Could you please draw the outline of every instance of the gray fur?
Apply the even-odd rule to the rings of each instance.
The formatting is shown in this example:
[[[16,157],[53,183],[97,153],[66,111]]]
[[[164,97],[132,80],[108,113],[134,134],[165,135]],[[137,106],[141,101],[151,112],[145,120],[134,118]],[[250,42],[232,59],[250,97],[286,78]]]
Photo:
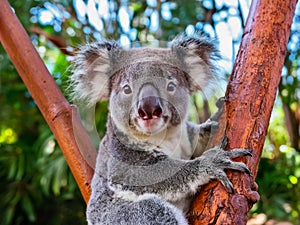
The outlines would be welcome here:
[[[198,125],[187,121],[187,111],[190,92],[199,90],[208,85],[209,81],[214,75],[214,68],[212,60],[217,54],[216,49],[212,43],[205,38],[196,36],[180,36],[172,42],[170,49],[146,48],[124,50],[114,42],[105,42],[90,44],[82,48],[74,60],[74,71],[71,79],[73,83],[74,97],[85,100],[87,104],[92,105],[101,100],[109,98],[109,111],[106,134],[100,145],[94,176],[92,182],[92,194],[87,209],[87,216],[88,224],[188,224],[185,214],[193,197],[199,186],[207,183],[212,179],[219,179],[229,192],[234,192],[233,187],[223,169],[232,169],[249,173],[248,168],[242,163],[234,162],[229,159],[249,155],[249,151],[238,149],[228,152],[218,147],[206,150],[207,143],[212,129],[218,126],[216,122],[209,120],[203,124]]]

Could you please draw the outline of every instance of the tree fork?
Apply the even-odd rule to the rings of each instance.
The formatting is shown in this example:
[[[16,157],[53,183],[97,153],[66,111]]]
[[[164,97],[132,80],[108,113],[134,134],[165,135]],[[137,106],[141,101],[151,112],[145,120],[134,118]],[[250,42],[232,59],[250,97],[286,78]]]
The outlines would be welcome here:
[[[193,205],[190,215],[191,220],[193,224],[246,224],[247,214],[252,205],[258,198],[254,182],[261,153],[280,77],[285,55],[286,46],[290,32],[290,27],[297,0],[275,0],[271,2],[267,0],[253,0],[247,22],[240,49],[226,93],[227,100],[225,104],[224,111],[220,119],[220,131],[225,131],[228,141],[227,149],[238,148],[249,148],[254,156],[246,162],[252,173],[252,177],[232,171],[227,171],[235,186],[236,194],[229,195],[218,182],[213,182],[202,188]],[[96,153],[88,139],[85,131],[82,127],[76,110],[65,99],[37,53],[24,29],[12,11],[7,0],[1,0],[0,19],[0,41],[7,52],[28,89],[53,132],[63,152],[85,200],[88,201],[91,192],[90,185]],[[219,143],[223,136],[224,132],[219,132],[211,143]],[[79,142],[74,132],[82,135]],[[85,150],[84,154],[80,150]],[[91,164],[87,163],[86,158]]]
[[[91,192],[90,183],[93,173],[93,168],[96,157],[96,152],[89,140],[85,130],[81,124],[78,112],[75,106],[70,105],[63,95],[38,54],[26,32],[16,16],[13,12],[7,0],[0,0],[1,7],[0,14],[0,41],[10,57],[20,76],[28,89],[46,121],[54,134],[56,139],[60,146],[68,164],[73,174],[82,194],[87,203]]]
[[[211,224],[234,225],[246,224],[248,213],[252,206],[260,198],[257,192],[257,186],[254,181],[256,176],[259,163],[271,113],[279,84],[286,51],[286,46],[289,38],[291,25],[297,1],[298,0],[275,0],[271,1],[267,0],[253,0],[251,6],[240,47],[230,80],[226,91],[223,111],[219,119],[220,127],[218,134],[212,138],[211,143],[220,143],[224,135],[228,138],[227,150],[235,148],[242,148],[249,149],[252,153],[253,157],[244,161],[252,172],[251,176],[241,173],[233,171],[226,172],[234,185],[236,193],[232,194],[227,193],[219,182],[212,182],[206,186],[202,187],[193,204],[189,216],[190,220],[192,224]]]

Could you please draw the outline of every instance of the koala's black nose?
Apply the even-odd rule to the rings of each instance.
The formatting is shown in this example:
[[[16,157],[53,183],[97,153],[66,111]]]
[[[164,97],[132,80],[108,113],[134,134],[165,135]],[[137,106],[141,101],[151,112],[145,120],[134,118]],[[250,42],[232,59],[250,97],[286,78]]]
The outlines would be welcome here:
[[[141,90],[140,91],[138,105],[137,104],[138,109],[138,113],[139,117],[145,120],[151,119],[154,118],[158,118],[162,116],[162,110],[161,101],[158,95],[158,93],[156,89],[151,85],[147,84],[148,85],[143,86]]]

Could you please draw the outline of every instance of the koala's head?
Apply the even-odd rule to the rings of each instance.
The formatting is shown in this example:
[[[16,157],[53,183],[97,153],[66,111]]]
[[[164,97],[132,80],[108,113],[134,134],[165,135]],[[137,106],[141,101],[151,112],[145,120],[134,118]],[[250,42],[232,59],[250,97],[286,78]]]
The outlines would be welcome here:
[[[156,134],[179,125],[187,118],[189,98],[190,93],[201,90],[208,86],[214,74],[213,59],[219,54],[213,43],[206,38],[195,36],[179,36],[171,42],[170,48],[138,48],[126,50],[121,47],[115,42],[98,42],[87,45],[81,48],[74,61],[74,71],[71,77],[73,85],[74,96],[84,100],[90,105],[96,104],[97,101],[105,100],[109,99],[110,105],[110,116],[117,128],[126,133],[136,136]]]

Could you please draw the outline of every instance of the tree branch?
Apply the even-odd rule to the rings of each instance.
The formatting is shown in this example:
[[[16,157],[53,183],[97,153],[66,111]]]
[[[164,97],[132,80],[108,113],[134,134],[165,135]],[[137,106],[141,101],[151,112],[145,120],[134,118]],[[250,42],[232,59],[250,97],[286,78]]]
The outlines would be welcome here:
[[[235,194],[228,194],[219,182],[213,182],[202,188],[198,196],[194,202],[190,215],[191,224],[246,224],[248,212],[252,206],[259,198],[257,191],[257,185],[253,182],[256,176],[259,163],[272,109],[274,103],[284,61],[286,51],[286,47],[290,33],[290,28],[294,13],[297,0],[273,0],[272,3],[268,0],[253,0],[241,44],[230,80],[227,88],[225,105],[223,114],[219,120],[220,126],[219,133],[213,138],[212,143],[219,143],[224,135],[224,130],[228,140],[227,149],[240,148],[250,149],[252,153],[253,157],[245,162],[252,172],[252,176],[247,175],[232,171],[228,171],[228,175],[234,185],[236,192]]]
[[[52,35],[48,33],[42,29],[36,26],[32,26],[29,28],[30,32],[31,32],[39,36],[43,36],[49,41],[53,43],[56,47],[60,49],[61,52],[67,55],[74,55],[74,51],[72,51],[68,50],[66,41],[65,40],[63,37],[59,36]]]
[[[88,201],[91,192],[90,183],[93,173],[93,168],[96,157],[96,152],[89,140],[85,130],[82,126],[76,108],[70,105],[64,97],[32,44],[30,39],[16,16],[13,12],[7,0],[1,0],[0,21],[0,40],[4,48],[8,54],[22,79],[47,122],[55,136],[62,150],[68,164],[77,182],[85,201]]]

